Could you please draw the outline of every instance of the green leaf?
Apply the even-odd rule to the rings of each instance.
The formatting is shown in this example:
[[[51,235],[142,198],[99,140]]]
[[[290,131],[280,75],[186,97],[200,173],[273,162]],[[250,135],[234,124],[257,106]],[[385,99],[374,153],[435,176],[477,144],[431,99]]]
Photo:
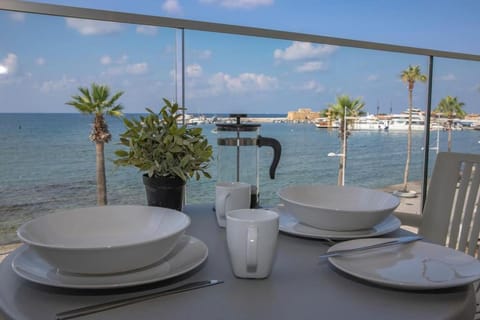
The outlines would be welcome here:
[[[116,150],[115,152],[115,156],[116,155],[119,157],[127,157],[129,154],[130,153],[124,150]]]
[[[185,110],[177,104],[164,99],[165,104],[160,110],[158,114],[154,113],[152,109],[146,108],[148,113],[145,117],[140,115],[140,120],[134,119],[124,120],[126,131],[120,134],[120,143],[130,150],[121,150],[114,153],[119,158],[114,161],[116,165],[131,165],[150,175],[161,176],[177,176],[184,180],[194,177],[198,179],[202,176],[211,177],[204,172],[212,158],[212,146],[208,145],[208,140],[202,134],[202,128],[191,128],[177,125],[177,119],[182,116],[181,112]],[[96,91],[96,96],[105,95],[104,91]]]

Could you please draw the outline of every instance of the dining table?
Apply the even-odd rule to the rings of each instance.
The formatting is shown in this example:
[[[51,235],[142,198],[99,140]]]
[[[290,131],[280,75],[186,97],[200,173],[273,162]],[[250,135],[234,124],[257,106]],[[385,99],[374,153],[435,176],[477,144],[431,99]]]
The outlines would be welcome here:
[[[17,275],[12,269],[11,263],[26,245],[21,246],[7,256],[0,265],[0,309],[4,319],[35,320],[54,319],[57,312],[136,295],[195,281],[212,279],[223,280],[222,284],[154,299],[84,316],[78,319],[122,320],[127,319],[228,319],[233,320],[250,319],[345,319],[368,320],[377,319],[400,320],[453,319],[466,320],[475,318],[475,294],[473,284],[468,284],[452,288],[429,290],[406,290],[378,285],[338,271],[327,259],[319,259],[319,255],[326,252],[331,244],[327,241],[280,233],[278,237],[276,256],[271,274],[266,279],[245,279],[235,277],[231,268],[226,239],[226,229],[218,227],[212,204],[186,205],[184,211],[191,219],[191,223],[185,233],[204,242],[208,248],[208,258],[199,266],[183,274],[162,281],[123,288],[91,289],[59,288],[31,282]],[[393,237],[410,234],[407,230],[398,229],[382,237]]]

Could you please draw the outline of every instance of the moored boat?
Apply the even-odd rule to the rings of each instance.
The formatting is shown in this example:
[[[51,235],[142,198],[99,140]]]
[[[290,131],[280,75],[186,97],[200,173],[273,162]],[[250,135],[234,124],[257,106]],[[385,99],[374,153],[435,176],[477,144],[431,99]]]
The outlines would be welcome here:
[[[393,131],[400,130],[408,130],[409,124],[409,114],[408,110],[404,112],[399,114],[392,114],[388,120],[386,120],[387,125],[389,130]],[[411,131],[423,131],[425,128],[425,118],[422,111],[416,108],[412,108],[411,113]]]
[[[329,129],[333,128],[337,128],[339,127],[339,123],[337,120],[333,120],[326,117],[324,118],[317,118],[313,121],[314,125],[318,128],[325,128]]]
[[[369,116],[363,116],[358,118],[354,120],[352,124],[350,125],[352,130],[388,130],[388,126],[386,122],[386,121],[378,119],[376,116],[372,115],[367,115]]]

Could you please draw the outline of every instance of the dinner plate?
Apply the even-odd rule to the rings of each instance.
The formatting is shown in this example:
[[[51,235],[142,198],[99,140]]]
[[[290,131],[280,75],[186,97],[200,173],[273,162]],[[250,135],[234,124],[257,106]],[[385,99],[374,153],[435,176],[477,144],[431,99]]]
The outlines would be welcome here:
[[[19,249],[20,252],[15,256],[12,262],[12,267],[16,274],[25,279],[40,284],[57,287],[85,289],[116,288],[126,287],[150,283],[171,278],[188,272],[200,265],[208,257],[208,248],[202,241],[193,237],[184,234],[178,241],[173,250],[164,258],[155,264],[139,269],[132,271],[112,274],[92,275],[69,273],[63,273],[37,255],[31,248],[26,245]]]
[[[421,241],[411,243],[369,250],[359,253],[342,256],[330,257],[329,261],[337,268],[350,275],[383,286],[411,290],[429,290],[456,287],[468,284],[480,279],[480,262],[473,257],[462,252],[446,247]],[[373,238],[353,240],[339,243],[329,248],[331,250],[349,249],[393,240],[389,238]]]
[[[400,228],[401,224],[400,220],[393,215],[388,216],[386,219],[372,228],[368,229],[349,231],[337,231],[320,229],[300,223],[294,216],[286,212],[284,208],[279,206],[271,209],[280,214],[280,223],[279,227],[280,231],[293,235],[304,237],[319,239],[345,240],[378,236],[392,232]]]

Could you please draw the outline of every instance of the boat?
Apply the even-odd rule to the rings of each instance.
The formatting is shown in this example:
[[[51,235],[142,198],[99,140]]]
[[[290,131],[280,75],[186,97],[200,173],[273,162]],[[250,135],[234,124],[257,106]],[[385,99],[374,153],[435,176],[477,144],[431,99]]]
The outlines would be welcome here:
[[[389,131],[397,131],[408,130],[409,126],[409,114],[408,110],[398,114],[392,114],[386,122]],[[416,108],[412,108],[411,117],[411,131],[423,131],[425,128],[425,118],[422,111]]]
[[[205,115],[195,116],[190,114],[186,114],[184,115],[185,123],[188,126],[202,125],[203,124],[210,123]],[[183,117],[179,117],[176,122],[180,125],[184,124],[183,123]]]
[[[377,130],[381,131],[388,130],[388,124],[383,120],[378,119],[375,115],[366,115],[368,116],[363,116],[356,119],[352,122],[350,126],[352,130]]]
[[[199,115],[197,116],[193,116],[188,120],[187,124],[198,125],[200,125],[210,123],[209,119],[204,115]]]
[[[329,119],[328,117],[323,117],[321,118],[317,118],[313,120],[314,125],[318,128],[328,128],[326,129],[338,128],[339,126],[339,122],[336,120]]]

